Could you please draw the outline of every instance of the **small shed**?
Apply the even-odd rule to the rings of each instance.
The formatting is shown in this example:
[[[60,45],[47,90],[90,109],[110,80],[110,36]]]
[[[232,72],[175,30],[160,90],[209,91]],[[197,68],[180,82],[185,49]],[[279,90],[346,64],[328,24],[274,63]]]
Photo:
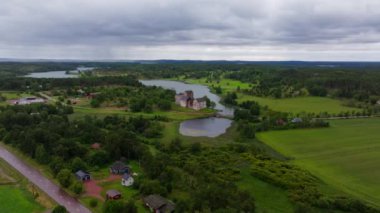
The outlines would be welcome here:
[[[126,174],[123,175],[121,183],[123,186],[129,186],[133,185],[134,181],[134,179],[131,175],[126,173]]]
[[[153,212],[168,213],[170,213],[174,212],[175,208],[175,204],[174,203],[159,195],[150,195],[148,196],[143,198],[143,201],[146,206]]]
[[[76,172],[75,175],[76,176],[78,180],[85,181],[91,180],[91,177],[89,173],[82,170],[80,170]]]
[[[121,193],[119,191],[112,189],[110,191],[109,189],[106,193],[106,199],[109,200],[116,200],[121,198]]]
[[[123,174],[128,173],[129,175],[130,171],[130,168],[122,162],[120,161],[115,162],[112,166],[111,164],[110,171],[113,174]]]

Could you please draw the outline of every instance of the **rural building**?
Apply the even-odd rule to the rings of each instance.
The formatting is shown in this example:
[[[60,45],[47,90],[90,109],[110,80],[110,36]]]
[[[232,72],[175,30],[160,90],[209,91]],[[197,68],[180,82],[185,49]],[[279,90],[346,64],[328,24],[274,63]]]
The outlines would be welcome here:
[[[83,181],[87,181],[91,179],[91,177],[89,173],[81,170],[80,170],[76,172],[75,175],[79,181],[80,180]]]
[[[45,99],[34,97],[25,97],[27,98],[22,98],[8,101],[11,103],[9,104],[16,105],[28,105],[38,103],[45,103],[46,101]]]
[[[110,172],[113,174],[123,174],[128,173],[129,175],[130,171],[130,168],[122,162],[120,161],[116,161],[110,168]]]
[[[134,181],[134,179],[131,175],[126,173],[126,174],[123,175],[121,183],[123,186],[129,186],[133,185]]]
[[[106,199],[109,200],[116,200],[121,198],[121,193],[119,191],[112,189],[110,191],[109,189],[106,193]]]
[[[193,91],[189,90],[182,93],[180,93],[175,95],[175,100],[176,104],[182,107],[191,108],[195,110],[199,110],[207,107],[207,100],[204,96],[204,98],[194,98],[194,96]]]
[[[176,104],[182,107],[187,107],[188,99],[189,98],[182,93],[178,94],[175,97]]]
[[[95,92],[91,93],[87,93],[86,97],[87,95],[87,98],[92,99],[96,98],[96,97],[102,93],[99,92]]]
[[[174,212],[175,208],[175,204],[174,203],[159,195],[150,195],[148,196],[143,198],[143,201],[146,206],[153,212],[158,213],[169,213]]]
[[[286,122],[282,119],[281,118],[276,120],[276,125],[281,126],[286,125]]]
[[[192,108],[196,110],[198,110],[202,109],[207,108],[207,101],[205,97],[201,98],[198,98],[194,99],[193,103],[192,104]]]

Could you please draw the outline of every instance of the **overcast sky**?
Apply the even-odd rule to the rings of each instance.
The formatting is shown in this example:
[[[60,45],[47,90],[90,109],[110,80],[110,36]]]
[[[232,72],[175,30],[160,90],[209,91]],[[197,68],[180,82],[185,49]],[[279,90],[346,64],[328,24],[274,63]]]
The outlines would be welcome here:
[[[380,0],[0,0],[0,58],[51,59],[190,59],[215,60],[305,60],[380,61]]]

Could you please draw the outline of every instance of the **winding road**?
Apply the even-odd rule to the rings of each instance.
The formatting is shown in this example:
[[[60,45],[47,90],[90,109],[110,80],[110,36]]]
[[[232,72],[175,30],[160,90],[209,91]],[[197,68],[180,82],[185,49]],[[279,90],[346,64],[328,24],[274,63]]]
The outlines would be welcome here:
[[[91,211],[84,206],[76,199],[72,197],[64,191],[60,187],[50,180],[42,175],[39,171],[23,162],[23,161],[0,145],[0,158],[2,158],[23,175],[31,182],[37,186],[43,191],[47,194],[59,204],[63,206],[71,213],[90,213]]]

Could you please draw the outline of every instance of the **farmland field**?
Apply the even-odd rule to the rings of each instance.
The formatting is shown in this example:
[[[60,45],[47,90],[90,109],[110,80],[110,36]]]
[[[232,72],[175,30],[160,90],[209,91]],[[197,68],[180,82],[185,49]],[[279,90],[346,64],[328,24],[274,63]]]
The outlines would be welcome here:
[[[340,190],[366,201],[376,206],[380,206],[380,118],[369,119],[341,120],[331,121],[331,127],[322,129],[313,129],[278,131],[274,131],[258,134],[259,139],[285,155],[292,158],[294,163],[308,170],[317,177]]]
[[[341,101],[329,98],[321,97],[307,96],[309,97],[300,97],[279,99],[258,97],[241,94],[238,94],[238,102],[242,102],[248,100],[253,100],[257,102],[263,106],[267,106],[271,109],[276,111],[296,113],[306,112],[315,113],[325,112],[332,113],[337,113],[358,110],[360,109],[343,106]]]

